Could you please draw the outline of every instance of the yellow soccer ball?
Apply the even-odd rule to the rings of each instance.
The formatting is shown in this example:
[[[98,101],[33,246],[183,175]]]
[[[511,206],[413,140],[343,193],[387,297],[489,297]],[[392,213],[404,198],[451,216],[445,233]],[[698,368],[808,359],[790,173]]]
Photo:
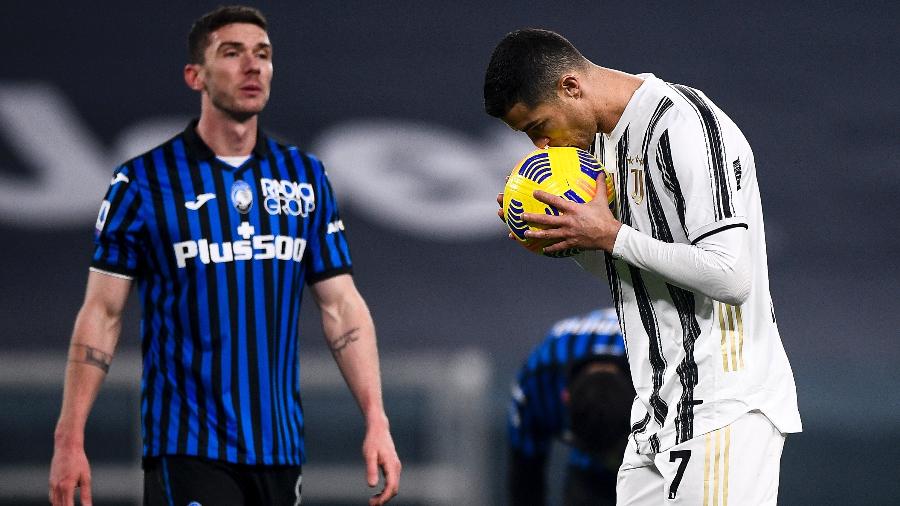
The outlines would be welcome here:
[[[542,240],[525,238],[525,230],[544,228],[538,225],[530,225],[521,218],[523,213],[559,215],[560,211],[532,197],[535,190],[542,190],[577,203],[585,203],[591,201],[597,192],[596,179],[601,171],[606,174],[606,192],[611,210],[615,200],[615,196],[612,178],[597,159],[587,151],[573,147],[550,147],[536,150],[527,155],[514,167],[505,186],[503,196],[503,211],[506,223],[515,238],[529,251],[551,257],[567,257],[580,253],[580,249],[574,248],[551,254],[544,253],[543,248],[553,244],[553,240]]]

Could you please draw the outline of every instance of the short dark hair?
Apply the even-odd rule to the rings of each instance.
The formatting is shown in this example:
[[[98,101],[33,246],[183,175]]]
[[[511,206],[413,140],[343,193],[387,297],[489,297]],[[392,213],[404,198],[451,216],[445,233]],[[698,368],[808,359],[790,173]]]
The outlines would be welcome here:
[[[485,74],[484,89],[484,104],[486,113],[494,117],[503,118],[515,104],[521,102],[530,108],[550,98],[554,92],[556,82],[563,73],[570,70],[584,68],[589,61],[571,43],[560,34],[547,30],[530,28],[515,31],[508,34],[500,41],[493,52]]]
[[[234,23],[247,23],[256,25],[265,30],[267,29],[267,21],[264,15],[257,8],[239,5],[221,6],[203,15],[194,22],[188,36],[189,62],[193,64],[204,64],[204,54],[209,44],[209,35],[216,30],[226,25]]]
[[[575,445],[584,451],[599,454],[624,445],[629,429],[629,417],[635,393],[627,368],[623,369],[618,359],[603,360],[620,366],[615,372],[605,370],[592,372],[589,368],[581,367],[569,383],[569,422]]]

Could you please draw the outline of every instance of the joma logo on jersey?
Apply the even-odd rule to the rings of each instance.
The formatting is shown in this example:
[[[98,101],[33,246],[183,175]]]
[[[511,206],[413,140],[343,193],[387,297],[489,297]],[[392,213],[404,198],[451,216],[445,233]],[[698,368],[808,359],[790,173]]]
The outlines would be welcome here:
[[[261,178],[260,184],[264,199],[264,206],[269,214],[274,215],[286,214],[290,216],[298,216],[307,217],[315,208],[315,195],[312,185],[285,180],[280,180]]]
[[[279,235],[253,235],[255,231],[254,227],[245,222],[236,230],[245,240],[219,243],[211,243],[206,239],[184,241],[173,244],[176,263],[179,268],[186,268],[188,258],[198,258],[202,264],[252,260],[263,260],[272,259],[302,261],[307,243],[305,239]]]

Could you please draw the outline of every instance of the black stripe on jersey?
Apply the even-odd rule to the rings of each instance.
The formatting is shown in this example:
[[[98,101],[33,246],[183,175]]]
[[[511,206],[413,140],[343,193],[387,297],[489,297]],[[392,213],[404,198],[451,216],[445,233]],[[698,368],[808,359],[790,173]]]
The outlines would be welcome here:
[[[143,414],[142,425],[144,432],[144,455],[151,454],[158,437],[158,426],[153,423],[154,406],[156,399],[154,386],[158,378],[159,368],[147,367],[145,362],[144,367],[145,372],[142,405]],[[143,291],[143,315],[154,315],[158,308],[163,307],[164,293],[158,276],[147,276]],[[151,344],[155,342],[159,345],[165,341],[165,326],[161,326],[160,335],[153,335],[153,321],[146,321],[142,326],[141,346],[142,352],[142,357],[148,357],[152,353]],[[150,195],[157,195],[159,184],[152,166],[152,160],[148,152],[133,162],[136,166],[139,162],[144,169]],[[150,254],[149,272],[163,271],[167,268],[163,264],[165,257],[157,259],[157,248],[150,247],[146,249]],[[156,220],[160,219],[161,201],[157,199],[151,199],[151,207]],[[167,232],[162,230],[161,235]],[[152,297],[155,292],[157,297]]]
[[[309,235],[309,241],[307,244],[307,250],[304,254],[303,263],[307,276],[306,283],[312,282],[308,277],[312,270],[312,260],[313,254],[311,251],[312,244],[314,240],[312,236],[317,233],[320,229],[319,219],[322,214],[321,209],[322,204],[321,199],[321,192],[316,183],[315,174],[313,170],[311,162],[308,157],[299,151],[299,161],[288,153],[285,154],[285,164],[288,170],[298,174],[303,173],[303,180],[312,185],[317,190],[316,199],[316,206],[314,210],[304,221],[304,233],[311,229],[312,231]],[[325,253],[323,244],[321,244],[320,252]],[[322,256],[323,259],[327,257]]]
[[[700,333],[700,328],[696,319],[693,293],[667,283],[668,290],[679,317],[683,335],[682,342],[685,354],[683,359],[676,369],[682,388],[682,394],[677,407],[678,413],[675,420],[676,436],[676,444],[693,438],[693,408],[695,404],[693,394],[698,381],[698,369],[694,356],[694,344]],[[654,238],[672,244],[673,238],[651,177],[646,177],[649,215]],[[651,446],[654,452],[658,452],[659,441],[655,434],[651,439]]]
[[[628,354],[626,326],[624,320],[624,315],[622,291],[621,282],[617,271],[615,265],[614,259],[610,253],[604,251],[604,258],[611,295],[613,300],[625,345],[626,359]]]
[[[232,283],[228,280],[231,276],[227,274],[226,281],[226,286],[219,286],[217,267],[208,269],[208,286],[216,288],[208,290],[208,305],[210,317],[210,333],[213,339],[219,340],[216,346],[212,346],[212,365],[210,374],[212,387],[212,393],[217,407],[221,408],[217,413],[218,419],[214,427],[216,434],[209,436],[217,438],[217,454],[219,459],[226,460],[228,453],[228,429],[224,386],[224,381],[222,364],[223,356],[222,335],[226,332],[232,332],[231,337],[232,342],[236,337],[232,329],[223,329],[221,322],[223,315],[231,321],[236,313],[237,308],[230,303],[231,296],[227,297],[224,304],[220,304],[220,291],[232,288]],[[231,224],[229,216],[232,206],[229,198],[217,197],[220,229],[223,243],[232,240]],[[217,173],[218,169],[212,165],[209,170],[215,175],[212,179],[214,186],[214,191],[217,196],[225,196],[230,194],[230,188],[226,188],[222,175]],[[210,216],[204,212],[204,217],[208,220]],[[232,270],[223,268],[227,273]],[[231,396],[236,389],[232,388]],[[212,236],[203,236],[212,239]]]
[[[671,234],[661,202],[655,190],[655,186],[649,170],[649,148],[654,129],[662,116],[674,104],[668,97],[664,97],[659,103],[648,125],[642,145],[643,164],[645,171],[645,184],[648,201],[648,212],[650,220],[652,236],[657,239],[669,243],[674,242]]]
[[[688,233],[685,221],[686,205],[685,200],[674,166],[669,137],[668,130],[662,133],[658,144],[656,156],[658,165],[662,174],[663,183],[666,188],[671,194],[675,203],[681,227],[686,237]]]
[[[662,117],[673,105],[672,100],[667,97],[663,97],[659,102],[649,122],[643,138],[642,145],[643,163],[645,171],[645,175],[649,174],[649,158],[648,156],[650,144],[656,127]]]
[[[241,404],[241,379],[239,370],[243,364],[243,360],[240,348],[241,336],[239,322],[241,317],[239,309],[239,302],[238,298],[240,293],[236,269],[227,269],[228,303],[231,310],[230,314],[231,356],[231,363],[230,378],[232,404],[236,415],[236,428],[234,437],[236,442],[237,458],[238,463],[248,463],[248,449],[247,444],[244,440],[244,417],[240,415],[250,408]],[[245,220],[244,214],[237,221],[242,224]],[[236,227],[229,227],[229,234],[233,234]]]
[[[198,329],[195,319],[190,316],[197,314],[197,298],[194,283],[188,283],[186,289],[174,292],[185,294],[188,305],[188,320],[184,321],[178,311],[174,312],[173,316],[174,332],[174,352],[173,356],[176,384],[182,386],[186,385],[186,377],[184,349],[185,337],[190,331],[193,336]],[[178,411],[175,452],[181,454],[186,453],[188,416],[190,412],[186,389],[177,393],[180,401],[177,407]],[[186,193],[183,188],[174,150],[174,144],[170,143],[166,145],[163,151],[165,167],[160,169],[166,170],[173,195],[182,197]],[[173,204],[180,234],[179,239],[189,238],[191,234],[185,207],[175,200]],[[197,275],[196,264],[187,264],[188,273],[193,276]],[[166,422],[171,424],[171,419]],[[169,409],[175,409],[174,405]]]
[[[279,272],[280,276],[275,273],[281,270],[288,271],[294,266],[290,262],[267,262],[262,265],[263,273],[264,309],[266,319],[265,328],[268,343],[267,352],[269,368],[266,372],[269,385],[269,410],[271,418],[272,449],[269,455],[287,455],[282,428],[278,422],[284,416],[279,404],[280,394],[278,389],[279,363],[281,339],[273,339],[274,336],[280,336],[280,329],[276,328],[282,320],[280,297],[280,292],[276,287],[282,277],[286,277],[286,272]],[[260,228],[262,233],[268,235],[288,235],[288,215],[281,212],[275,220],[276,226],[274,231],[271,217],[260,209]],[[271,174],[275,174],[277,169],[273,156],[269,155],[265,161]],[[273,177],[263,173],[263,162],[259,162],[259,177]],[[291,181],[297,181],[296,177],[291,177]]]
[[[736,187],[739,192],[741,189],[741,182],[742,170],[741,166],[740,159],[735,159],[732,164],[734,171],[736,183]]]
[[[733,224],[726,225],[707,232],[701,235],[692,241],[692,244],[696,244],[703,239],[710,236],[725,230],[738,227],[748,229],[748,225],[745,223],[731,223]]]
[[[707,141],[707,147],[711,164],[711,175],[714,186],[714,195],[716,220],[732,217],[735,213],[731,201],[731,188],[725,170],[725,163],[724,141],[718,120],[710,105],[705,102],[695,90],[685,85],[675,84],[674,87],[696,108],[702,124]]]
[[[659,453],[660,448],[660,444],[659,439],[657,434],[653,434],[649,439],[652,454],[653,453]]]
[[[262,297],[265,301],[265,294],[258,293],[253,263],[248,262],[244,268],[244,296],[247,362],[248,368],[247,376],[249,383],[250,418],[252,427],[253,451],[252,460],[248,458],[249,463],[256,464],[262,464],[260,459],[263,453],[262,431],[262,405],[260,397],[259,358],[259,337],[257,328],[256,297]],[[260,179],[258,172],[258,163],[257,159],[251,159],[245,164],[241,173],[246,172],[250,173],[251,188],[256,188],[256,184]],[[253,222],[252,216],[256,215],[258,223],[262,224],[264,220],[262,216],[263,211],[261,203],[252,206],[247,215],[248,221]],[[258,230],[256,234],[261,235]]]
[[[650,413],[646,413],[644,418],[640,421],[636,423],[631,426],[631,433],[634,435],[640,433],[644,431],[648,425],[651,419]]]
[[[194,344],[191,362],[195,385],[203,385],[202,372],[202,336],[197,318],[202,318],[198,310],[199,294],[195,294],[192,300],[190,311],[193,316],[191,329],[192,335],[198,340]],[[209,439],[216,436],[209,433],[209,414],[207,410],[207,400],[204,395],[204,388],[196,388],[197,400],[195,404],[197,408],[198,430],[197,438],[198,452],[202,455],[207,455],[210,447]],[[218,307],[214,288],[217,284],[215,264],[211,263],[205,268],[207,293],[206,306],[208,310],[205,315],[209,320],[209,334],[211,338],[218,338],[218,314],[212,309]],[[186,162],[192,185],[194,200],[198,194],[214,190],[204,188],[204,183],[198,162],[193,158],[186,156]],[[211,231],[210,216],[208,210],[198,210],[198,220],[200,227],[200,237],[206,238],[212,241],[213,235]],[[213,357],[218,356],[218,346],[210,346]],[[218,381],[213,381],[214,388],[219,385]],[[224,444],[223,440],[218,447],[220,451]],[[208,208],[212,208],[215,204],[211,203]],[[223,194],[214,191],[218,196]],[[217,361],[213,358],[213,365]]]
[[[331,257],[325,237],[323,233],[328,227],[328,213],[330,210],[325,208],[325,199],[321,198],[325,188],[317,184],[317,182],[313,168],[313,163],[306,154],[300,152],[300,159],[306,172],[307,181],[314,186],[318,190],[319,194],[316,204],[316,209],[311,217],[313,218],[312,233],[318,236],[319,240],[315,242],[319,245],[319,256],[325,264],[325,271],[329,270]]]
[[[198,453],[202,441],[206,442],[208,431],[202,422],[208,418],[201,371],[202,358],[201,347],[202,343],[199,339],[195,341],[190,336],[197,338],[202,335],[200,328],[199,294],[196,289],[198,282],[191,283],[187,292],[188,319],[186,323],[190,330],[188,339],[182,338],[182,347],[186,341],[191,344],[190,356],[185,359],[189,361],[184,371],[185,376],[194,387],[193,391],[197,398],[192,402],[197,408],[197,415],[192,418],[190,409],[183,409],[180,413],[178,452]],[[187,176],[191,191],[183,193],[184,197],[191,193],[193,199],[204,191],[202,181],[198,180],[198,166],[187,158],[183,166],[173,165],[179,176],[179,183],[186,184],[181,179]],[[179,214],[184,216],[187,231],[191,231],[190,217],[186,208],[176,201],[175,206]],[[192,400],[188,398],[191,392],[186,382],[183,394],[184,406],[189,406]],[[193,433],[189,424],[191,418],[197,419],[197,433]],[[199,219],[201,237],[211,237],[207,234],[204,234],[202,224]],[[173,144],[173,152],[177,158],[179,153],[174,152],[175,144]],[[183,349],[182,353],[186,356],[189,352]],[[213,267],[207,267],[204,271],[209,271]],[[196,450],[190,446],[197,446]]]
[[[619,220],[623,225],[632,225],[630,206],[628,197],[628,179],[629,179],[627,159],[629,146],[629,126],[624,131],[616,147],[618,181],[617,198],[619,210]]]
[[[565,371],[560,369],[559,359],[556,346],[548,346],[549,358],[549,367],[544,368],[540,384],[542,388],[544,396],[544,401],[547,405],[548,410],[545,412],[550,415],[550,424],[553,426],[559,426],[563,423],[559,418],[562,412],[560,404],[562,400],[558,394],[557,385],[557,379],[560,375],[564,375]],[[585,355],[591,349],[587,348]]]
[[[649,359],[652,370],[652,377],[653,389],[650,396],[649,402],[653,412],[653,416],[657,423],[662,426],[668,413],[668,405],[660,396],[660,390],[663,383],[667,363],[662,351],[661,337],[652,301],[642,277],[640,270],[634,266],[628,265],[629,271],[631,276],[640,317],[644,328],[649,338]]]
[[[147,411],[146,423],[148,444],[159,454],[166,452],[167,434],[171,394],[165,379],[169,374],[168,370],[170,365],[165,358],[165,351],[168,341],[174,337],[169,334],[169,328],[166,322],[162,320],[159,327],[159,336],[154,336],[158,347],[158,362],[159,378],[154,377],[154,383],[157,379],[162,382],[162,392],[157,391],[155,384],[148,381],[147,389],[148,403],[151,407]],[[157,166],[155,154],[164,148],[160,147],[146,155],[145,169],[147,176],[150,194],[154,196],[153,205],[156,223],[167,224],[165,201],[159,175],[161,169]],[[159,226],[160,242],[164,248],[173,243],[167,226]],[[166,290],[160,290],[159,298],[156,304],[156,308],[163,308],[166,302],[163,296]],[[157,403],[161,404],[159,413],[155,413],[157,423],[154,423],[154,411],[153,406]],[[177,277],[171,276],[173,286],[179,286]],[[166,262],[167,269],[175,268],[174,264]],[[153,314],[158,310],[154,309],[149,314]],[[151,432],[153,428],[157,429],[155,433]],[[163,252],[164,258],[167,252]]]
[[[694,355],[694,344],[700,333],[700,327],[696,319],[694,297],[691,292],[667,283],[667,289],[678,314],[683,334],[682,343],[685,354],[683,359],[676,369],[682,388],[682,394],[677,407],[678,413],[675,420],[676,436],[676,444],[693,438],[693,408],[695,404],[693,394],[698,381],[698,369]],[[646,181],[649,213],[654,238],[672,244],[673,238],[652,179],[648,177]],[[651,440],[651,448],[655,444],[654,452],[658,451],[659,441],[655,434]]]
[[[667,283],[670,295],[679,317],[683,334],[682,341],[685,354],[684,358],[676,368],[682,388],[682,394],[677,406],[678,413],[675,419],[676,445],[693,438],[693,423],[694,419],[693,410],[694,406],[700,403],[694,400],[694,389],[699,382],[698,367],[694,355],[694,345],[701,332],[695,313],[695,301],[693,293]]]
[[[282,355],[279,373],[283,379],[281,384],[290,390],[281,395],[279,405],[284,412],[281,419],[284,424],[281,428],[288,449],[287,454],[291,456],[299,455],[300,451],[298,444],[303,435],[302,404],[296,378],[299,368],[297,360],[297,352],[295,347],[298,343],[296,326],[298,319],[297,314],[301,297],[290,297],[287,307],[288,314],[280,316],[278,321],[290,321],[286,335],[288,340],[285,344],[286,351]],[[283,285],[280,289],[278,297],[285,293],[294,293],[302,290],[302,277],[309,257],[304,254],[304,263],[298,268],[294,268],[291,275],[282,275]],[[309,219],[291,221],[281,220],[282,232],[289,235],[293,233],[298,237],[308,237]],[[309,182],[310,175],[307,171],[302,178],[290,152],[280,151],[283,153],[282,164],[292,180]],[[289,412],[287,400],[296,396],[295,400],[300,409],[299,419]],[[293,223],[295,229],[290,229]]]

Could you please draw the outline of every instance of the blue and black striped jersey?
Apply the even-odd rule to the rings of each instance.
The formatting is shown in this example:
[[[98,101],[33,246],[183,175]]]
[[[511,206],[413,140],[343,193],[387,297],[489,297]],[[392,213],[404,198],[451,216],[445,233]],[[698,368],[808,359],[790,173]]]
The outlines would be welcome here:
[[[568,412],[562,399],[563,391],[567,388],[568,372],[573,365],[594,356],[605,356],[625,357],[625,349],[615,309],[601,309],[582,316],[567,318],[556,323],[545,338],[529,355],[518,373],[512,388],[512,397],[508,413],[508,428],[509,444],[513,450],[524,457],[544,460],[549,453],[551,444],[554,439],[570,442]],[[570,452],[569,465],[582,469],[605,469],[606,465],[591,456],[574,448]]]
[[[141,336],[143,362],[141,412],[144,457],[172,454],[188,455],[239,463],[270,465],[301,464],[304,460],[303,432],[304,424],[298,377],[298,322],[303,286],[352,270],[350,254],[336,202],[321,161],[290,146],[286,146],[259,132],[252,156],[237,168],[219,160],[196,133],[196,119],[179,135],[117,168],[97,219],[92,270],[136,280],[142,306]]]

